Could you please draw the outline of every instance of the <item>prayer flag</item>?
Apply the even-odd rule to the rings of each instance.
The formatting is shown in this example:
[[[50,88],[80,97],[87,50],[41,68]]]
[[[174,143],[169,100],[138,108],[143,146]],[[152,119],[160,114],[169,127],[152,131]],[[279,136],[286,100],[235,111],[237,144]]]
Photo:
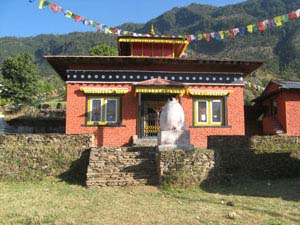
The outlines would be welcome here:
[[[248,33],[253,33],[253,25],[251,24],[252,25],[248,25],[247,28]]]
[[[257,32],[258,31],[258,27],[257,24],[253,24],[253,32]]]
[[[202,34],[198,34],[198,41],[201,41],[203,39],[203,35]]]
[[[300,9],[298,9],[295,11],[297,18],[299,18],[300,16]]]
[[[73,13],[71,11],[67,10],[64,12],[65,17],[67,18],[71,18]]]
[[[257,26],[258,24],[258,30],[261,31],[265,31],[266,29],[266,27],[265,27],[263,22],[258,22]]]
[[[246,31],[246,28],[245,27],[242,27],[238,30],[240,30],[239,34],[240,32],[240,35],[245,35]]]
[[[283,20],[282,16],[278,16],[274,18],[275,23],[277,27],[279,27],[283,25],[283,23],[282,25]]]
[[[234,28],[233,30],[234,36],[236,36],[240,33],[240,29],[238,28]]]
[[[269,20],[269,22],[267,26],[270,30],[271,29],[275,27],[276,27],[276,25],[274,19],[270,19],[272,20]]]
[[[289,18],[288,14],[286,14],[282,16],[283,22],[284,23],[285,23],[289,22]]]
[[[211,38],[210,34],[208,33],[206,33],[205,36],[207,42],[209,42]]]
[[[45,1],[46,0],[40,0],[39,3],[39,4],[38,8],[41,9],[43,8]]]
[[[295,11],[293,11],[288,14],[290,20],[293,20],[297,18],[297,13],[296,15]]]
[[[78,15],[77,14],[74,18],[75,22],[78,22],[82,20],[82,17]]]
[[[55,3],[51,3],[50,6],[51,10],[55,12],[57,12],[57,8],[58,8],[56,4]]]
[[[225,37],[224,31],[219,31],[220,37],[222,41]]]
[[[234,33],[232,29],[231,29],[229,30],[228,31],[230,40],[231,39],[235,38],[234,37]]]

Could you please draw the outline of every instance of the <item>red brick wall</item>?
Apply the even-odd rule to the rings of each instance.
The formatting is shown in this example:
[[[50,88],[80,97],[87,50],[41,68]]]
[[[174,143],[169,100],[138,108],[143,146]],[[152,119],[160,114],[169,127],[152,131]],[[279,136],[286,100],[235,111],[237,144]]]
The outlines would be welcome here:
[[[294,92],[284,92],[283,94],[286,101],[286,121],[287,121],[286,125],[287,129],[286,128],[287,134],[287,135],[294,136],[299,136],[300,134],[300,93]]]
[[[207,137],[217,135],[245,135],[244,106],[243,87],[239,86],[194,86],[190,88],[196,89],[197,88],[201,88],[201,90],[225,90],[233,92],[228,96],[227,101],[227,107],[228,127],[224,128],[206,127],[200,127],[190,128],[190,126],[193,126],[193,100],[192,96],[186,95],[182,98],[182,105],[184,109],[186,117],[186,127],[190,130],[191,136],[191,142],[194,146],[201,147],[207,147]]]
[[[131,85],[127,84],[67,84],[67,100],[66,123],[66,134],[72,134],[93,133],[95,136],[95,144],[99,146],[120,146],[127,145],[131,142],[131,137],[136,134],[137,124],[136,126],[137,112],[137,97],[131,92],[127,93],[129,94],[122,95],[122,124],[125,127],[111,127],[85,126],[86,100],[86,96],[80,91],[80,87],[118,87],[127,88],[131,91]]]
[[[132,136],[137,134],[137,116],[138,118],[137,107],[138,101],[132,89],[130,84],[67,84],[67,92],[66,133],[69,134],[94,133],[97,146],[120,146],[127,145],[130,143]],[[193,124],[193,100],[191,96],[186,94],[182,99],[182,103],[186,116],[186,127],[191,131],[191,143],[196,146],[203,147],[207,147],[207,137],[213,135],[245,135],[244,118],[244,108],[243,87],[239,86],[192,86],[193,89],[200,88],[203,90],[226,90],[231,92],[227,98],[228,120],[228,127],[224,128],[190,128]],[[129,93],[122,96],[122,124],[125,127],[117,127],[85,126],[86,100],[86,96],[80,91],[80,87],[125,87],[129,89]]]
[[[287,130],[286,117],[286,97],[284,94],[280,93],[278,95],[273,98],[265,100],[264,105],[267,111],[266,111],[264,116],[263,119],[263,133],[266,134],[275,134],[276,132],[274,120],[276,120],[284,130],[285,131]],[[277,105],[277,114],[276,116],[272,116],[271,113],[271,108],[272,100],[275,99],[276,99]]]

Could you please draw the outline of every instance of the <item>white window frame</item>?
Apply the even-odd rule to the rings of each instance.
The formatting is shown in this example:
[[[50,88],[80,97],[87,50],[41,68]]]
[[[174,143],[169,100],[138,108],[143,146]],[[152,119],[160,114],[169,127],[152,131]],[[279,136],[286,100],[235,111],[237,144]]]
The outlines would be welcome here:
[[[198,100],[196,101],[197,109],[197,124],[209,124],[209,116],[208,118],[209,114],[208,109],[209,105],[208,102],[209,104],[208,100]],[[200,118],[201,119],[200,117],[199,119],[199,102],[205,102],[206,106],[206,122],[201,122]]]
[[[118,99],[114,98],[106,98],[105,105],[106,103],[105,108],[105,122],[110,123],[117,123],[118,121]],[[113,121],[108,121],[107,118],[107,112],[108,106],[107,108],[107,103],[109,100],[112,101],[114,101],[116,105],[115,110],[115,119],[117,120]]]
[[[97,122],[102,122],[102,116],[103,102],[103,98],[91,98],[90,101],[90,122],[95,122],[99,123]],[[94,121],[92,120],[93,108],[93,101],[97,101],[95,100],[99,100],[101,101],[100,110],[100,120],[98,121]]]
[[[215,124],[219,125],[223,123],[223,107],[222,100],[218,99],[214,99],[216,100],[211,100],[210,103],[210,108],[211,106],[210,112],[211,110],[211,115],[209,116],[211,116],[210,120],[211,118],[211,123],[209,124]],[[219,102],[220,104],[220,120],[221,118],[220,122],[213,122],[213,102]]]

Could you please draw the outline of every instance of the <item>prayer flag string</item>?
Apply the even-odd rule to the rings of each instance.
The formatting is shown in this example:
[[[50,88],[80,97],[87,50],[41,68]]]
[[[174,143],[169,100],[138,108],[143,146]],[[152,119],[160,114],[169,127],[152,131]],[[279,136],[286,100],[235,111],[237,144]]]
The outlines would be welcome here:
[[[97,22],[77,14],[69,10],[65,10],[60,6],[55,3],[48,0],[39,0],[38,8],[41,9],[48,7],[55,13],[62,13],[67,18],[72,19],[76,22],[81,22],[85,25],[87,25],[97,29],[98,33],[99,32],[114,34],[120,36],[150,37],[163,37],[184,38],[191,42],[192,41],[205,41],[209,42],[214,39],[219,40],[232,39],[238,36],[242,36],[246,34],[254,33],[259,31],[261,32],[277,27],[282,27],[286,23],[300,18],[300,8],[287,14],[276,16],[272,19],[268,19],[251,24],[237,28],[235,28],[213,32],[201,33],[196,34],[178,35],[167,36],[165,35],[155,35],[138,33],[124,30],[117,28],[113,28],[100,22]]]

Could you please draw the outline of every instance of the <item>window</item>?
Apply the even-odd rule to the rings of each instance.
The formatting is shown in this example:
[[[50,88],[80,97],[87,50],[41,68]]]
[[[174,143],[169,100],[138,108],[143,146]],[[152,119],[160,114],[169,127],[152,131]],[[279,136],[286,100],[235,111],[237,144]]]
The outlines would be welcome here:
[[[225,118],[224,120],[225,111],[224,102],[224,98],[206,98],[204,99],[195,99],[194,102],[194,125],[197,126],[224,126],[225,122],[224,124]]]
[[[277,114],[277,102],[274,98],[271,102],[271,114],[272,116],[276,116]]]
[[[87,125],[101,125],[116,124],[120,122],[120,98],[118,97],[88,97],[87,112]]]

